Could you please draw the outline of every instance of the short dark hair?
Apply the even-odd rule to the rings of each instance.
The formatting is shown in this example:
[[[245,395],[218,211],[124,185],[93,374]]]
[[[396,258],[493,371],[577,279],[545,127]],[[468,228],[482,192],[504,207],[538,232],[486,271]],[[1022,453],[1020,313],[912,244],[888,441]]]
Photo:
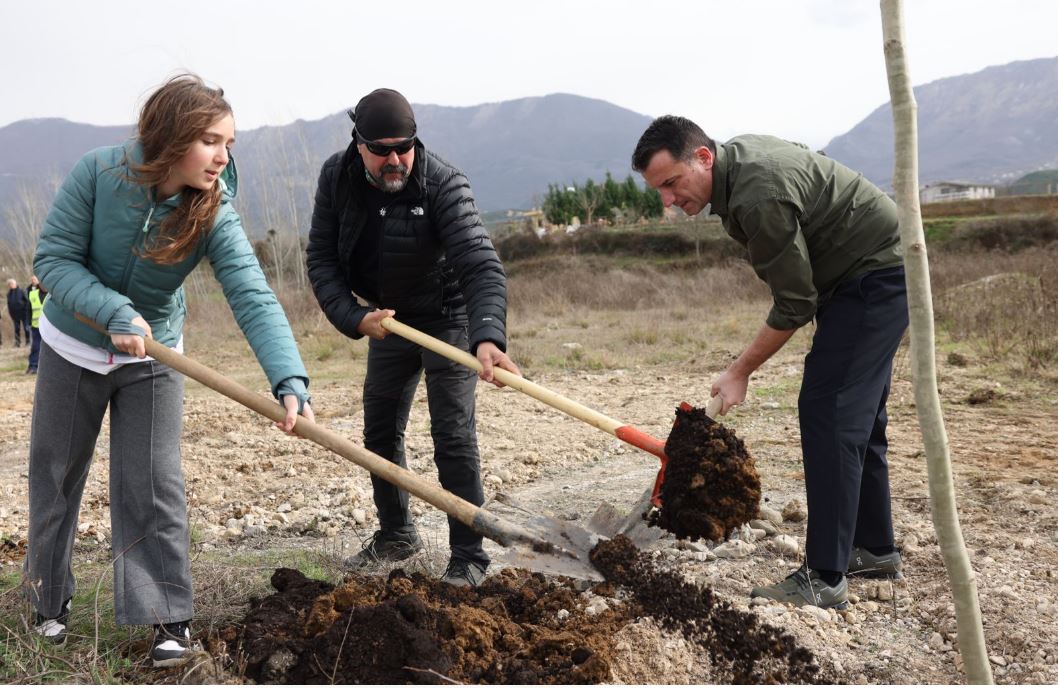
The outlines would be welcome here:
[[[693,155],[693,151],[702,146],[706,146],[715,154],[717,145],[699,126],[687,118],[671,115],[665,115],[654,120],[640,137],[632,156],[632,166],[635,171],[642,172],[646,169],[654,155],[663,150],[667,150],[675,160],[687,160]]]

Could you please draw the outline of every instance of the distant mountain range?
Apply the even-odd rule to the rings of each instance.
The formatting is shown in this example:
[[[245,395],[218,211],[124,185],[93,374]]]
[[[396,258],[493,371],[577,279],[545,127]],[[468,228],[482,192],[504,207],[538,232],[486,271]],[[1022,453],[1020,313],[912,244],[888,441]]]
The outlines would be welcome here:
[[[601,180],[608,170],[619,180],[630,172],[630,154],[650,118],[603,101],[566,94],[556,94],[466,107],[415,105],[420,135],[427,146],[467,172],[482,211],[533,207],[545,193],[549,184]],[[939,180],[1006,183],[1033,171],[1058,166],[1058,57],[990,67],[974,74],[946,78],[917,87],[921,183]],[[351,122],[343,112],[315,121],[299,120],[288,125],[240,131],[235,154],[241,176],[237,206],[251,235],[259,235],[269,228],[307,228],[320,165],[328,156],[348,145]],[[22,120],[0,128],[0,236],[10,235],[13,214],[25,217],[25,200],[47,203],[56,185],[84,152],[98,146],[119,143],[132,134],[132,126],[99,127],[55,119]],[[889,105],[883,105],[845,134],[831,140],[825,153],[859,171],[887,190],[892,176],[892,126]]]
[[[1006,184],[1036,170],[1058,167],[1058,61],[1058,57],[992,66],[976,73],[941,79],[913,89],[918,107],[919,171],[920,182],[955,181]],[[836,137],[824,148],[828,155],[859,171],[883,188],[890,189],[893,171],[893,130],[890,104],[885,103],[846,134]]]

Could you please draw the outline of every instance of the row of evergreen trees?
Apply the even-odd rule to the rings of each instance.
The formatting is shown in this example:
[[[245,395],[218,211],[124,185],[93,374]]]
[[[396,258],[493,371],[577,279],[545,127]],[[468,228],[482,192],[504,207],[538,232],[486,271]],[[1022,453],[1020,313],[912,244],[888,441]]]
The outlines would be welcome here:
[[[627,223],[636,221],[641,218],[654,218],[662,216],[663,206],[660,196],[656,190],[649,188],[640,188],[631,174],[621,183],[616,182],[608,171],[605,180],[601,185],[589,179],[582,185],[565,186],[551,183],[542,206],[546,219],[553,224],[569,224],[575,216],[588,225],[602,219],[617,223]]]

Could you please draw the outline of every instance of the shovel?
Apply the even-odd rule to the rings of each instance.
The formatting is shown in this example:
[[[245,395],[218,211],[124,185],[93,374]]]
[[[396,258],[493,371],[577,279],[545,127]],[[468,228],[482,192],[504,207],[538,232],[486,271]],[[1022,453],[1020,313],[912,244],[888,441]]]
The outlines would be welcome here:
[[[604,415],[579,403],[501,368],[493,368],[495,379],[564,413],[596,427],[635,447],[654,455],[660,459],[661,465],[649,500],[654,507],[662,508],[660,494],[668,461],[664,442],[634,427]],[[435,353],[481,373],[482,366],[478,359],[469,353],[435,338],[390,317],[386,317],[380,322],[384,328]],[[718,395],[710,399],[706,408],[707,415],[714,419],[722,407],[723,399]],[[680,406],[685,410],[692,409],[688,403],[682,402]]]
[[[535,521],[532,528],[522,527],[424,480],[416,474],[389,461],[352,442],[344,437],[299,415],[294,426],[294,432],[341,456],[396,486],[427,502],[487,538],[514,551],[512,559],[525,566],[541,572],[599,581],[604,578],[590,563],[588,554],[599,539],[598,535],[571,523],[559,523],[546,519]],[[231,379],[149,338],[144,338],[146,353],[151,357],[248,408],[276,422],[282,422],[286,416],[285,407],[250,390]],[[79,314],[78,319],[102,332],[98,325]]]

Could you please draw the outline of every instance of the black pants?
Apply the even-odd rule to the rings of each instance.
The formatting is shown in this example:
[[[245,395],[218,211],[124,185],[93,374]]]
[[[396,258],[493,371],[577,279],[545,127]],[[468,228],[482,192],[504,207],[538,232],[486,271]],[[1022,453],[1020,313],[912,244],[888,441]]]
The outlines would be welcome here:
[[[23,334],[28,344],[31,340],[29,326],[25,319],[25,313],[10,313],[13,322],[15,345],[20,347]]]
[[[894,544],[887,463],[886,406],[892,372],[892,362],[908,322],[907,299],[903,267],[875,271],[845,281],[816,313],[817,329],[806,363],[799,399],[799,415],[809,515],[806,542],[807,565],[816,570],[846,571],[852,546],[882,547]]]
[[[420,377],[425,370],[435,460],[441,484],[445,489],[476,505],[481,505],[484,500],[475,427],[475,399],[476,373],[394,334],[380,340],[370,340],[367,373],[364,386],[365,442],[367,449],[401,466],[406,467],[404,436],[413,399]],[[373,475],[373,491],[381,528],[386,533],[410,535],[415,529],[408,505],[408,493]],[[482,547],[482,537],[465,525],[449,517],[451,551],[454,558],[468,560],[487,567],[490,562]],[[449,321],[439,325],[419,326],[437,339],[468,351],[467,327]]]

